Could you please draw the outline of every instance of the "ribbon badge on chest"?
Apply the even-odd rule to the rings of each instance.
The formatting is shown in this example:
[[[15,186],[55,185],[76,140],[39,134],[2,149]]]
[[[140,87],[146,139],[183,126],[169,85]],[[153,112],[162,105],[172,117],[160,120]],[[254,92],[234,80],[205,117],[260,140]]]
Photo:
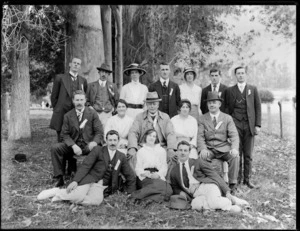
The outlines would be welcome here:
[[[216,130],[220,127],[223,122],[224,121],[220,121],[216,126],[215,128]]]

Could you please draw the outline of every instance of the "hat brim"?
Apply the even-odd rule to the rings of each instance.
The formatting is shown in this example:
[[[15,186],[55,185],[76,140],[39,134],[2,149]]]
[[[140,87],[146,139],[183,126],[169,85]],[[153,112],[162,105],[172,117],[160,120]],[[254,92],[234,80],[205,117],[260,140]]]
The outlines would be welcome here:
[[[125,69],[123,72],[125,75],[130,76],[130,71],[132,70],[136,70],[140,72],[142,72],[140,76],[140,77],[146,74],[146,71],[144,69],[138,68],[127,68],[129,69]]]
[[[161,99],[155,99],[151,100],[153,99],[147,100],[148,99],[144,100],[146,103],[153,102],[158,102],[163,100]]]
[[[102,71],[100,70],[110,73],[114,72],[113,71],[101,68],[102,67],[97,67],[97,70]]]
[[[217,100],[221,101],[222,103],[223,101],[223,99],[221,98],[217,99],[207,99],[203,101],[205,102]]]

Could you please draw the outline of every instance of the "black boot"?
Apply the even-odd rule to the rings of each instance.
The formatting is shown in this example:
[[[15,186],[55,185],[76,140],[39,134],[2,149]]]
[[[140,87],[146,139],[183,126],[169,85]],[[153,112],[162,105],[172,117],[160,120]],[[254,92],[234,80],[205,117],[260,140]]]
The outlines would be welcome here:
[[[64,184],[63,176],[61,175],[60,174],[57,178],[57,182],[55,186],[56,187],[62,187]]]
[[[249,187],[251,189],[255,188],[259,188],[260,187],[256,185],[251,183],[250,181],[246,181],[242,182],[246,185],[248,186],[246,187]]]
[[[231,195],[235,195],[237,190],[237,185],[236,184],[232,184],[232,182],[229,186],[229,187],[231,190],[230,194],[231,192]]]

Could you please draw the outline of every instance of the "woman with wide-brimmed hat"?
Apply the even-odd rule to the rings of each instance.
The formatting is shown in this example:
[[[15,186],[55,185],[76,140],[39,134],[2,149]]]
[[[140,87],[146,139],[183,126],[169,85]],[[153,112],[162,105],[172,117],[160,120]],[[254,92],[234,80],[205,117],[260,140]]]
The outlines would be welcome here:
[[[187,99],[191,102],[191,106],[190,115],[194,117],[198,120],[199,120],[199,116],[203,114],[202,113],[200,107],[202,88],[198,86],[193,82],[196,78],[196,71],[192,68],[189,67],[184,69],[184,76],[185,82],[179,86],[180,88],[181,95],[181,99]]]
[[[136,63],[132,63],[124,70],[124,74],[131,77],[131,82],[124,85],[121,90],[120,94],[120,98],[125,100],[126,101],[128,105],[128,110],[127,108],[126,114],[134,119],[137,114],[144,111],[144,100],[146,99],[146,95],[148,91],[148,89],[146,85],[140,83],[140,77],[141,77],[147,72]]]

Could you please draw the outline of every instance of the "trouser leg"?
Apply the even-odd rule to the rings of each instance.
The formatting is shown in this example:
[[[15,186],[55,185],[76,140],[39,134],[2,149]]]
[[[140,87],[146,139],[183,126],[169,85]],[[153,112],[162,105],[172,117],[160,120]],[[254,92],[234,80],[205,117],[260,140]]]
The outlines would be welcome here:
[[[234,120],[239,136],[239,166],[238,177],[238,181],[241,181],[243,178],[243,162],[244,160],[243,155],[244,157],[243,148],[244,132],[242,122],[235,120]]]
[[[239,172],[239,168],[240,160],[239,162],[240,157],[238,156],[234,156],[228,152],[229,153],[225,153],[220,159],[224,161],[227,161],[229,166],[228,167],[228,172],[229,184],[236,184],[237,182]]]
[[[66,158],[67,160],[70,155],[73,155],[73,150],[65,144],[63,143],[56,143],[58,144],[54,144],[51,148],[51,156],[54,174],[54,177],[56,177],[60,175],[64,175],[65,168],[64,170],[63,168],[63,162]]]
[[[245,137],[243,150],[244,156],[244,181],[249,181],[251,177],[252,169],[252,156],[254,144],[254,136],[252,136],[250,130],[248,125],[248,128],[245,129],[245,134],[244,139]]]

